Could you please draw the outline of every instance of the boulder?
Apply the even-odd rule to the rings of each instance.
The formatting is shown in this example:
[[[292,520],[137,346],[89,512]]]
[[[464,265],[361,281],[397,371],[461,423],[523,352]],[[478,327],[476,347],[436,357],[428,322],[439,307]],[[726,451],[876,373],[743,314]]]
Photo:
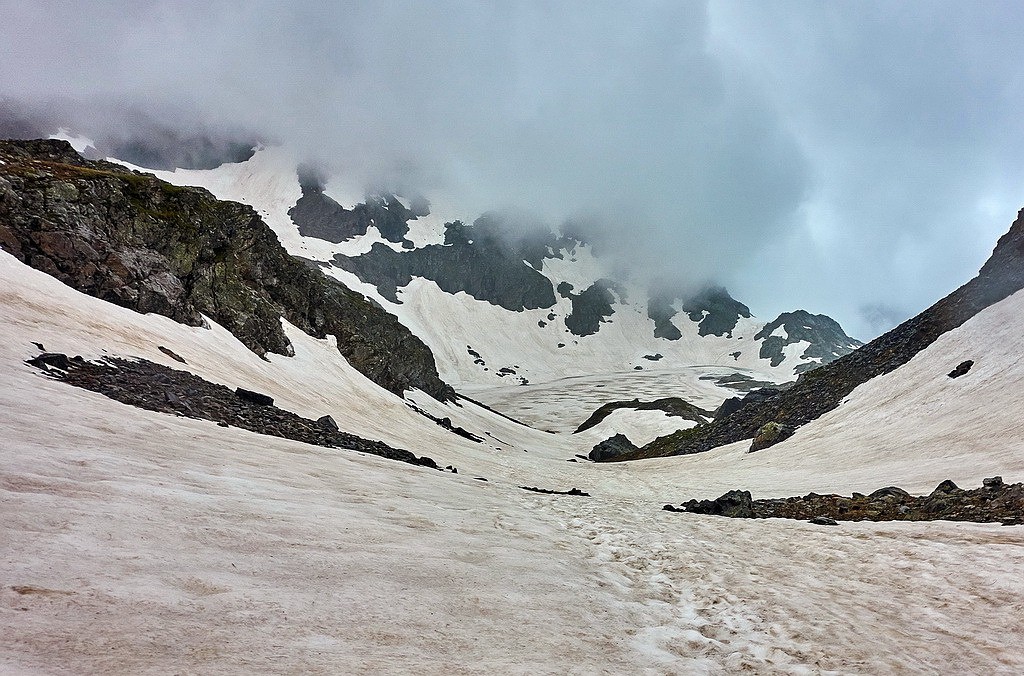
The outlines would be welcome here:
[[[599,462],[613,461],[622,454],[634,452],[639,449],[624,434],[617,434],[596,445],[589,453],[588,459]]]
[[[949,378],[957,378],[968,373],[974,364],[974,360],[967,360],[962,362],[950,372],[947,374]]]
[[[235,389],[235,394],[242,400],[255,405],[264,406],[272,406],[274,401],[270,396],[239,387]]]
[[[692,513],[725,516],[735,518],[754,518],[753,501],[749,491],[731,490],[718,498],[711,500],[691,500],[683,504],[686,511]]]
[[[339,431],[339,427],[337,423],[331,415],[325,415],[317,419],[317,423],[320,427],[330,431]]]
[[[786,439],[791,436],[795,430],[775,422],[768,422],[760,428],[757,434],[753,440],[748,452],[754,452],[765,449],[778,443]]]

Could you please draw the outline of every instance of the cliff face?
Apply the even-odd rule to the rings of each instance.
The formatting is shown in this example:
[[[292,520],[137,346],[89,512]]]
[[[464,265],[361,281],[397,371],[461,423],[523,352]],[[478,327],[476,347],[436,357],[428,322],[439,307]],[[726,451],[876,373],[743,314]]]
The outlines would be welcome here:
[[[787,432],[778,439],[783,440],[793,430],[835,408],[857,386],[877,376],[888,373],[903,365],[943,334],[958,327],[987,307],[1002,300],[1024,287],[1024,209],[1008,231],[998,242],[992,255],[975,278],[918,315],[846,356],[806,373],[791,388],[757,400],[709,423],[657,439],[643,448],[624,451],[611,459],[625,460],[697,453],[729,443],[753,438],[764,425],[771,422],[778,423]]]
[[[409,388],[419,388],[442,400],[455,396],[453,390],[439,379],[431,351],[389,313],[284,251],[273,233],[250,207],[217,200],[204,189],[178,187],[110,163],[85,161],[64,141],[1,141],[0,146],[0,247],[24,262],[85,293],[140,312],[154,312],[190,325],[201,325],[203,314],[226,327],[245,345],[261,356],[268,352],[289,354],[292,349],[281,327],[281,317],[314,336],[336,335],[339,350],[356,369],[383,387],[398,394]]]

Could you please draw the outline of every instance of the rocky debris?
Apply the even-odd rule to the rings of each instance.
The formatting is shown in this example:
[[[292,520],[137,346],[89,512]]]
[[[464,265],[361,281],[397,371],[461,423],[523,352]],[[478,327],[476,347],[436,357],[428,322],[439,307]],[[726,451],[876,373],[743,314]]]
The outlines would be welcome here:
[[[809,519],[809,523],[817,525],[822,525],[835,526],[839,524],[836,520],[829,517],[821,516],[816,516],[816,517]]]
[[[42,369],[50,376],[74,386],[97,392],[117,401],[148,410],[216,422],[219,426],[234,426],[261,434],[285,438],[321,446],[343,448],[437,469],[436,463],[428,457],[418,457],[410,452],[333,429],[317,420],[308,419],[266,403],[258,403],[247,395],[241,396],[226,386],[211,383],[189,372],[177,370],[145,360],[106,358],[98,362],[91,362],[78,357],[49,353],[32,358],[26,362]],[[262,401],[271,398],[239,388],[239,391],[257,395]]]
[[[668,397],[642,403],[638,398],[633,400],[607,403],[598,408],[588,419],[578,426],[573,433],[578,433],[594,427],[615,411],[621,409],[646,410],[660,410],[671,416],[678,417],[700,423],[711,417],[712,412],[700,408],[678,397]]]
[[[563,491],[524,486],[520,486],[521,489],[532,492],[544,494],[591,497],[589,493],[580,490],[574,487],[567,491]]]
[[[801,355],[802,358],[816,359],[818,362],[801,364],[794,372],[800,373],[816,368],[820,365],[832,362],[860,347],[862,343],[848,336],[836,321],[825,315],[815,315],[801,309],[791,312],[783,313],[767,324],[754,336],[755,340],[762,340],[759,356],[770,360],[772,367],[781,364],[785,357],[784,350],[786,346],[804,341],[810,343]],[[786,336],[774,335],[780,328]]]
[[[656,353],[652,355],[643,355],[642,358],[651,361],[658,361],[664,358],[661,353]]]
[[[447,465],[444,469],[454,474],[457,474],[458,472],[457,468],[451,465]]]
[[[849,497],[811,493],[801,497],[751,500],[748,491],[731,491],[714,500],[692,500],[677,508],[667,505],[666,510],[730,516],[745,518],[785,518],[803,520],[830,525],[836,521],[917,521],[940,520],[986,522],[1001,522],[1006,525],[1016,525],[1024,522],[1024,483],[1005,484],[999,476],[984,480],[982,488],[961,490],[950,480],[943,481],[927,496],[914,496],[899,488],[892,486],[879,489],[868,495],[856,493]]]
[[[454,425],[449,417],[437,417],[414,405],[407,402],[408,406],[421,415],[431,420],[443,428],[457,435],[478,443],[483,442],[483,438],[480,437],[459,426]]]
[[[974,360],[966,360],[957,365],[952,371],[947,374],[949,378],[954,379],[964,375],[970,371],[974,364]]]
[[[764,424],[772,421],[795,429],[836,408],[859,385],[875,377],[886,374],[903,365],[945,333],[958,327],[981,311],[1024,287],[1024,209],[1008,232],[1001,237],[989,259],[975,278],[926,310],[860,348],[830,363],[802,374],[793,386],[755,405],[748,406],[701,426],[662,437],[631,453],[621,455],[615,459],[625,460],[696,453],[753,437]]]
[[[0,141],[0,246],[25,263],[82,292],[141,313],[154,312],[191,326],[202,326],[204,314],[225,327],[256,354],[291,354],[292,349],[282,327],[281,317],[317,338],[335,335],[339,351],[354,368],[396,395],[416,387],[441,400],[452,400],[455,392],[439,379],[432,354],[423,343],[382,308],[284,251],[276,236],[251,207],[217,200],[204,189],[176,186],[111,163],[86,161],[64,141]]]
[[[183,364],[187,364],[186,360],[176,353],[168,348],[162,346],[158,346],[158,350],[172,359],[178,362]]]
[[[716,419],[728,416],[746,406],[759,403],[778,394],[781,390],[775,387],[762,387],[746,393],[743,397],[732,397],[725,400],[712,415]]]
[[[595,445],[588,455],[588,459],[598,462],[604,462],[616,460],[622,456],[635,453],[638,449],[624,434],[617,434]]]
[[[754,452],[762,450],[774,445],[786,439],[794,433],[794,430],[775,422],[768,422],[759,429],[750,446],[748,452]]]

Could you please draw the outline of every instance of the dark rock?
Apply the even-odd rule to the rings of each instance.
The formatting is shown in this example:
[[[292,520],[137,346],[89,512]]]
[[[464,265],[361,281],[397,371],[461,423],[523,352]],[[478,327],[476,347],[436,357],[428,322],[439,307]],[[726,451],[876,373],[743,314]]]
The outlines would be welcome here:
[[[333,431],[339,431],[339,427],[337,423],[331,415],[325,415],[317,419],[317,424],[321,427],[328,430]]]
[[[261,406],[273,406],[274,399],[267,395],[238,387],[235,391],[236,396],[249,403]]]
[[[786,427],[776,422],[772,421],[765,424],[758,431],[751,444],[748,452],[756,452],[770,447],[792,436],[795,430]]]
[[[621,434],[617,434],[599,443],[592,449],[588,455],[588,459],[600,462],[605,462],[617,459],[620,455],[637,450],[637,448],[628,438]]]
[[[585,336],[597,333],[601,324],[606,318],[614,314],[613,306],[616,300],[616,294],[622,296],[624,292],[621,286],[608,279],[599,279],[577,296],[571,293],[561,294],[571,299],[572,311],[565,318],[565,324],[571,333],[578,336]]]
[[[654,361],[658,361],[662,359],[664,355],[658,353],[651,355],[643,355],[643,359]]]
[[[784,360],[784,348],[788,345],[804,341],[811,343],[800,356],[803,358],[815,358],[819,363],[806,363],[799,366],[796,372],[801,373],[812,369],[822,364],[830,363],[860,347],[862,343],[848,336],[836,321],[825,315],[815,315],[803,310],[798,310],[793,312],[783,313],[767,324],[754,336],[755,340],[762,340],[759,356],[770,360],[771,366],[778,366]],[[783,328],[787,337],[772,336],[779,328]]]
[[[866,496],[868,500],[877,500],[889,498],[902,500],[911,497],[907,491],[894,486],[887,487],[881,488]]]
[[[1001,476],[992,477],[983,479],[983,486],[986,488],[999,488],[1004,485],[1003,480]]]
[[[217,425],[220,427],[222,427],[226,428],[231,426],[226,422],[222,421],[218,422],[217,421]]]
[[[162,346],[158,346],[158,349],[163,353],[172,359],[180,363],[185,364],[187,363],[186,360],[168,348]]]
[[[514,311],[551,307],[556,303],[551,281],[538,271],[547,256],[562,257],[558,252],[567,242],[558,238],[549,229],[543,230],[537,226],[518,236],[513,235],[506,216],[491,212],[480,217],[470,227],[459,221],[446,224],[444,245],[429,245],[410,251],[397,252],[383,244],[374,245],[366,254],[353,257],[339,255],[334,258],[334,264],[357,275],[364,281],[375,285],[380,293],[390,301],[398,303],[397,289],[409,284],[413,277],[422,277],[436,282],[441,289],[449,293],[465,292],[474,298]]]
[[[691,500],[683,504],[683,508],[688,512],[702,514],[724,516],[736,518],[754,518],[755,516],[752,505],[752,498],[749,491],[732,490],[713,500]]]
[[[54,369],[67,370],[71,365],[70,359],[64,353],[49,353],[45,352],[25,362],[40,369]]]
[[[947,479],[940,483],[933,491],[931,495],[952,493],[959,490],[959,487],[951,480]]]
[[[808,522],[817,525],[829,525],[833,526],[838,525],[837,521],[829,517],[823,516],[817,516],[810,519]]]
[[[576,496],[590,497],[589,493],[582,491],[575,487],[572,488],[566,491],[553,490],[527,486],[520,486],[520,488],[527,491],[545,494],[559,495]]]
[[[971,368],[974,364],[974,360],[966,360],[957,365],[952,371],[947,374],[948,377],[955,379],[969,372]]]
[[[32,343],[35,347],[41,351],[45,352],[46,350],[42,343],[32,341]]]
[[[642,403],[638,398],[628,401],[611,402],[603,405],[598,409],[574,430],[574,434],[587,430],[597,425],[613,412],[620,409],[649,410],[660,410],[671,416],[678,417],[700,423],[711,416],[711,412],[700,408],[678,397],[669,397]]]
[[[451,465],[449,465],[445,467],[445,471],[449,471],[454,474],[458,473],[458,469]]]

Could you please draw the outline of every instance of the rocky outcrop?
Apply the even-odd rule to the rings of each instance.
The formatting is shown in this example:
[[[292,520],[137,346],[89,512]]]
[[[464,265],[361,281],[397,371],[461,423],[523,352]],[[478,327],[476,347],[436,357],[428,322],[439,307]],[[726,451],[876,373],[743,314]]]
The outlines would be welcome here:
[[[604,462],[616,460],[623,456],[628,456],[636,453],[639,449],[624,434],[617,434],[596,445],[588,454],[588,458],[593,461]]]
[[[427,457],[418,457],[408,451],[339,431],[332,418],[325,416],[315,421],[273,406],[273,398],[242,388],[232,390],[225,386],[211,383],[191,373],[170,368],[145,360],[107,358],[100,362],[90,362],[80,358],[54,353],[45,353],[27,361],[51,377],[75,386],[97,392],[117,401],[143,409],[215,422],[222,426],[234,426],[254,432],[329,447],[345,448],[413,464],[437,468],[436,462]]]
[[[718,286],[709,286],[692,295],[664,291],[652,293],[648,303],[648,316],[655,321],[655,336],[677,341],[682,335],[679,329],[670,321],[677,313],[673,305],[677,300],[681,302],[681,309],[691,321],[698,324],[698,335],[703,336],[711,335],[732,337],[732,332],[741,317],[749,318],[751,315],[748,307],[732,298],[725,288]]]
[[[814,315],[802,309],[791,312],[783,313],[767,324],[754,336],[755,340],[762,340],[759,357],[769,359],[772,366],[778,366],[785,359],[784,348],[789,345],[804,342],[809,343],[801,354],[801,358],[815,360],[800,365],[795,369],[795,373],[801,373],[831,362],[862,346],[861,342],[847,336],[838,322],[825,315]]]
[[[581,337],[597,333],[603,321],[614,314],[613,306],[616,301],[616,293],[620,297],[625,293],[621,286],[609,279],[599,279],[581,293],[577,295],[571,293],[571,288],[561,295],[570,299],[572,310],[565,318],[565,324],[570,333]]]
[[[610,402],[599,407],[587,420],[580,424],[573,433],[579,433],[596,426],[616,410],[624,409],[639,410],[660,410],[668,415],[696,422],[701,423],[712,416],[712,412],[700,408],[678,397],[668,397],[642,403],[638,398],[630,401]]]
[[[914,496],[895,486],[883,488],[866,495],[855,493],[851,496],[809,494],[798,497],[752,500],[748,491],[731,491],[714,500],[690,500],[678,508],[667,505],[666,510],[718,515],[742,518],[781,518],[809,520],[815,523],[828,524],[837,521],[918,521],[941,520],[985,522],[1001,522],[1006,525],[1024,524],[1024,483],[1004,484],[1000,476],[984,480],[982,488],[961,490],[950,480],[943,481],[928,496]]]
[[[998,242],[992,255],[975,278],[918,315],[849,354],[828,364],[804,373],[793,386],[753,405],[743,407],[710,423],[662,437],[635,452],[618,455],[615,460],[623,460],[697,453],[730,443],[753,438],[766,423],[774,422],[794,430],[835,408],[860,384],[899,368],[945,333],[958,327],[987,307],[1002,300],[1024,287],[1024,209],[1008,231]],[[939,377],[947,374],[944,368],[937,366]]]
[[[366,254],[351,257],[338,254],[332,264],[355,274],[363,281],[374,285],[382,296],[399,304],[398,289],[407,285],[416,277],[432,280],[446,293],[464,292],[477,299],[514,311],[551,307],[556,303],[551,281],[538,271],[545,256],[553,255],[551,245],[561,246],[550,233],[546,236],[524,236],[517,239],[500,232],[502,222],[492,215],[484,215],[470,227],[456,221],[447,225],[444,245],[429,245],[407,251],[397,251],[383,244],[376,244]]]
[[[316,172],[303,167],[299,172],[299,179],[302,195],[288,213],[301,235],[338,243],[366,233],[371,226],[376,228],[387,241],[398,243],[406,242],[405,237],[409,230],[408,221],[416,218],[418,214],[407,208],[392,194],[372,195],[364,202],[347,209],[325,194],[323,182]]]
[[[217,200],[204,189],[175,186],[110,163],[85,161],[64,141],[0,141],[0,246],[23,262],[53,276],[77,290],[139,312],[155,312],[192,326],[202,325],[204,314],[222,325],[257,354],[292,352],[281,324],[282,317],[315,337],[336,336],[339,351],[353,366],[382,387],[398,394],[415,387],[441,399],[452,399],[454,391],[439,379],[431,351],[391,315],[375,304],[286,253],[271,230],[249,206]]]

